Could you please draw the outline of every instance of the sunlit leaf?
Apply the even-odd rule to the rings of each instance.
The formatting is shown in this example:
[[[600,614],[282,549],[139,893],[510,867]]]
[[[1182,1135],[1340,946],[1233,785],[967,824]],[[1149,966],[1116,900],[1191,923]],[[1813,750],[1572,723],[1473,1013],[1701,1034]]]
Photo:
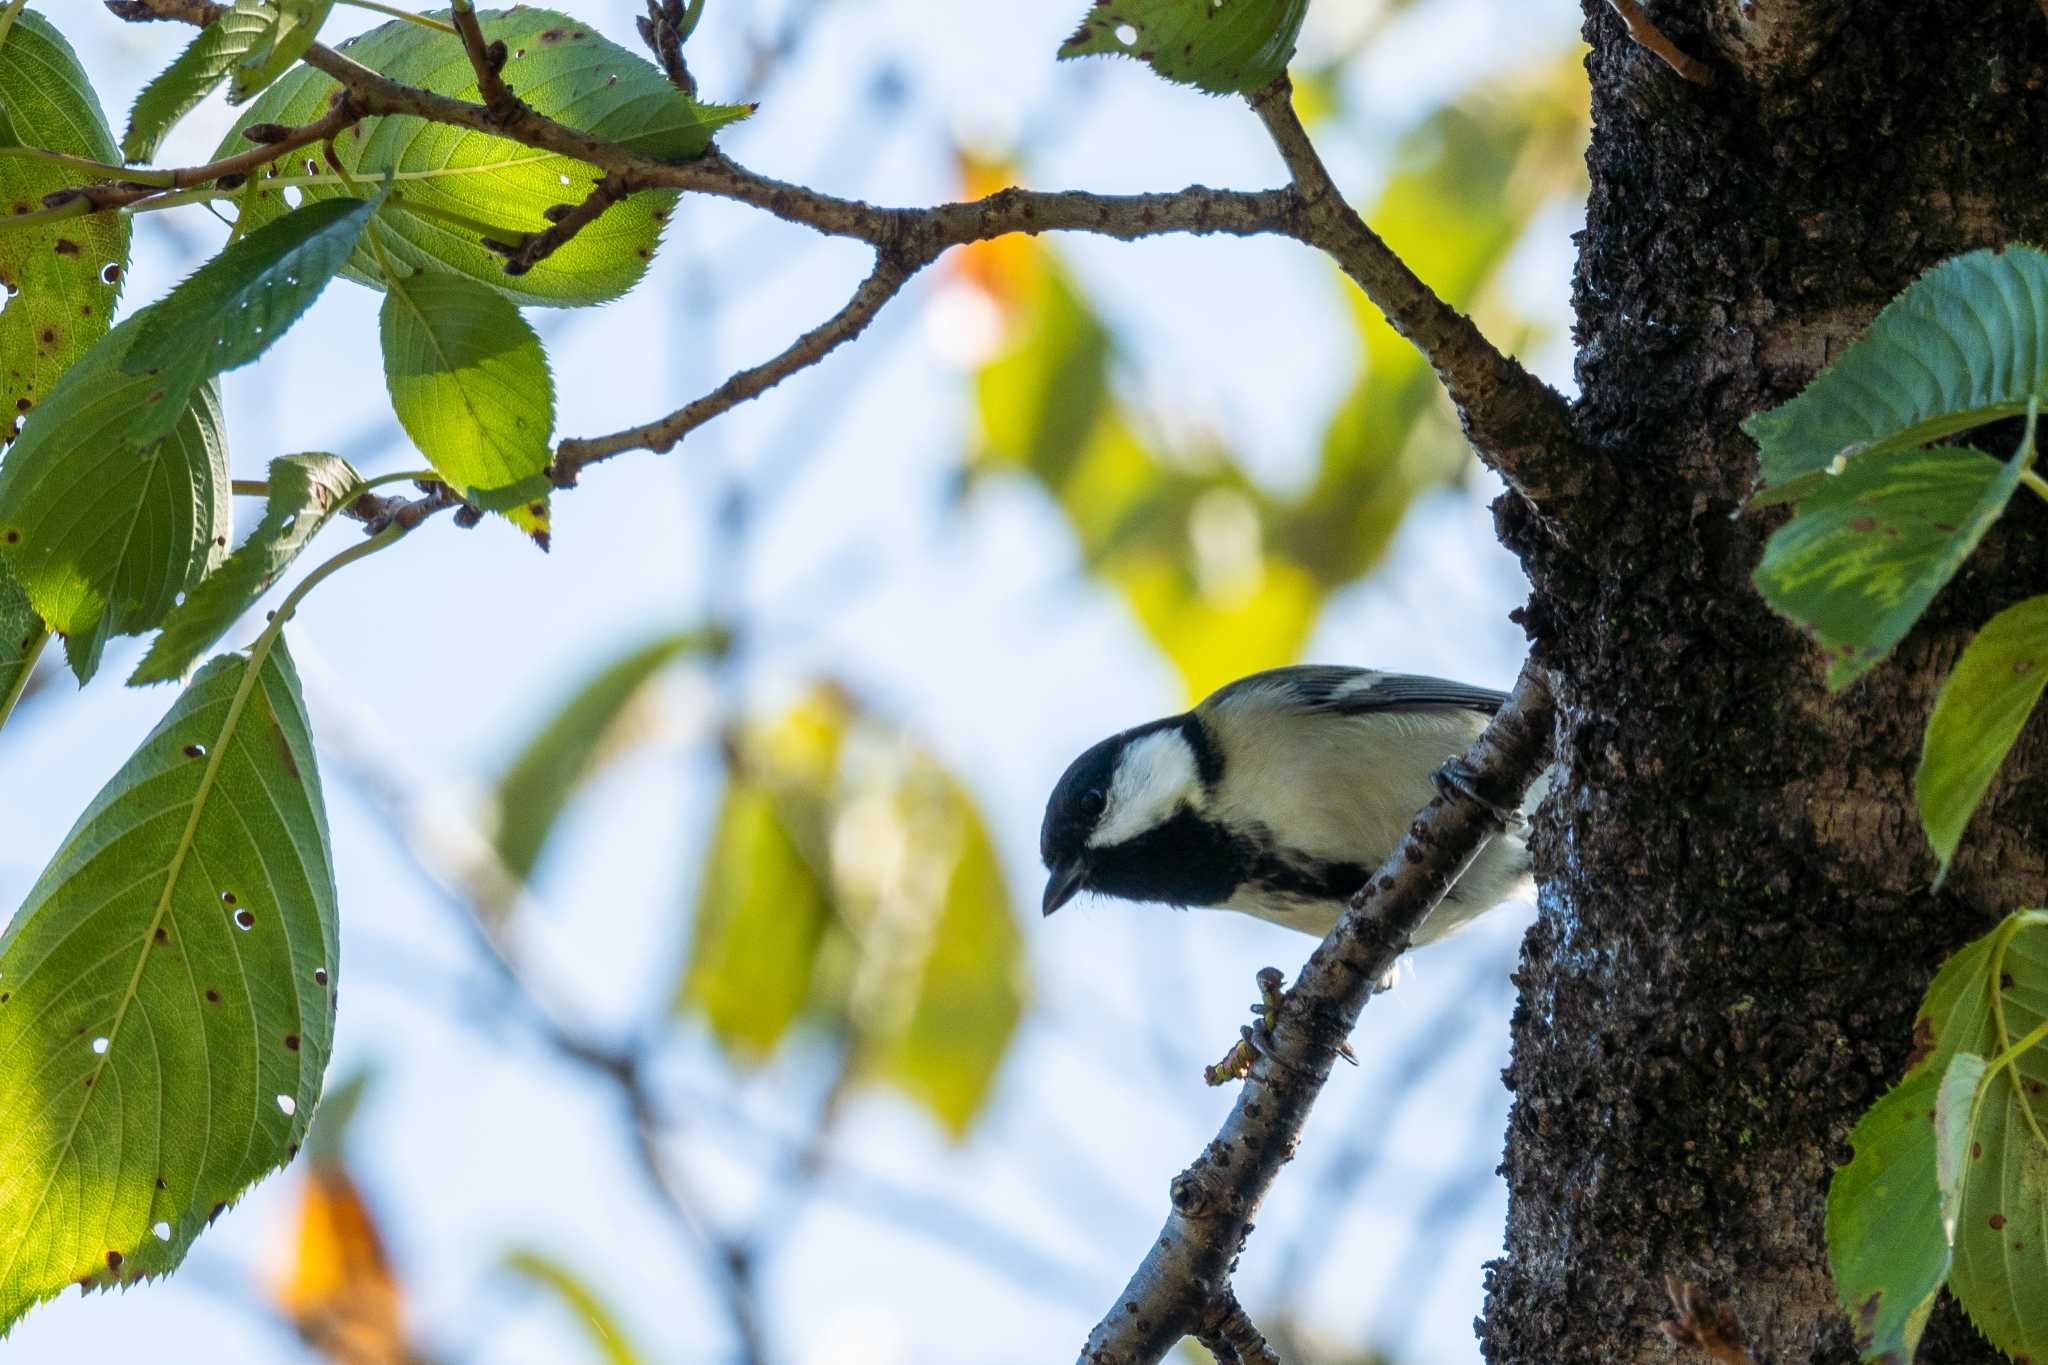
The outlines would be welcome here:
[[[82,682],[93,675],[107,637],[152,630],[170,613],[178,594],[192,588],[223,556],[231,528],[230,490],[219,396],[212,383],[199,387],[166,439],[139,450],[130,438],[140,411],[165,400],[157,377],[125,374],[119,363],[137,328],[131,318],[64,375],[0,465],[0,553],[44,620],[66,637],[70,665]]]
[[[389,281],[379,319],[385,374],[394,409],[409,437],[450,485],[493,511],[544,499],[554,416],[553,380],[537,335],[508,299],[459,275],[425,272]]]
[[[651,63],[598,35],[582,20],[551,10],[478,11],[485,35],[505,43],[510,55],[503,75],[523,100],[544,115],[648,155],[681,162],[702,155],[715,131],[750,113],[750,107],[701,105],[685,97]],[[366,185],[393,173],[399,200],[490,224],[496,240],[512,242],[548,227],[547,209],[584,199],[600,175],[588,165],[485,134],[389,115],[356,125],[334,143],[341,165]],[[677,196],[664,191],[638,193],[612,208],[524,276],[506,276],[503,258],[480,245],[480,233],[432,218],[397,212],[379,232],[387,253],[401,269],[433,268],[460,273],[520,303],[574,307],[620,296],[643,275]],[[400,82],[471,101],[478,99],[476,75],[458,38],[398,21],[339,45],[351,58]],[[300,125],[320,116],[337,85],[329,76],[304,67],[288,73],[254,103],[221,145],[220,156],[245,148],[240,129],[258,120]],[[256,225],[285,211],[280,190],[257,181],[242,202],[247,224]],[[302,194],[315,199],[354,192],[317,162],[315,172],[302,177]],[[361,283],[382,287],[383,275],[368,252],[358,252],[347,272]]]
[[[338,1365],[410,1365],[416,1358],[408,1351],[403,1322],[403,1297],[372,1212],[345,1165],[336,1159],[309,1162],[298,1210],[296,1242],[287,1276],[276,1286],[279,1305],[307,1344]]]
[[[573,1315],[607,1365],[640,1365],[649,1358],[637,1350],[615,1314],[588,1282],[554,1259],[536,1250],[517,1250],[505,1257],[505,1269],[553,1293]]]
[[[260,523],[223,563],[186,596],[166,617],[163,630],[129,679],[130,685],[177,680],[286,572],[304,548],[364,488],[362,477],[345,461],[331,454],[287,456],[271,463],[266,511]]]
[[[1285,72],[1308,9],[1308,0],[1094,0],[1080,26],[1058,51],[1061,59],[1100,54],[1124,55],[1142,60],[1164,78],[1215,93],[1247,92],[1267,85]]]
[[[2048,596],[2037,596],[2002,611],[1983,626],[1964,651],[1942,689],[1929,720],[1915,784],[1922,824],[1945,870],[1957,850],[1966,827],[2048,683]]]
[[[251,0],[242,0],[221,17],[201,30],[174,61],[145,86],[132,106],[121,152],[129,162],[144,162],[154,159],[171,129],[223,82],[230,67],[247,52],[262,28],[261,17]]]
[[[47,635],[47,628],[6,566],[0,559],[0,727],[4,727],[16,702],[26,689],[28,678],[39,656]]]
[[[298,679],[280,642],[258,667],[236,654],[211,662],[82,816],[0,938],[0,1180],[0,1331],[65,1286],[125,1284],[171,1271],[212,1218],[296,1150],[317,1103],[330,1046],[338,941],[326,819]]]
[[[15,418],[47,400],[60,375],[106,333],[128,261],[130,224],[125,214],[104,213],[0,231],[0,290],[8,296],[0,308],[0,446],[5,444]],[[118,155],[93,88],[66,41],[42,15],[30,9],[20,13],[0,50],[0,216],[39,210],[44,195],[77,184],[78,172],[42,161],[5,155],[5,147],[37,147],[111,163]]]
[[[551,717],[514,760],[499,781],[495,796],[495,844],[501,865],[518,881],[528,881],[563,810],[576,792],[608,758],[622,720],[656,674],[683,655],[716,651],[723,644],[717,632],[705,630],[663,636],[633,649],[590,677]]]
[[[262,14],[263,26],[247,52],[236,60],[230,75],[230,103],[241,103],[260,93],[301,58],[312,45],[336,0],[238,0],[237,12],[253,7]]]
[[[1750,417],[1743,426],[1761,449],[1761,480],[1771,502],[1804,495],[1837,460],[1923,446],[1953,433],[2025,411],[2030,398],[2048,400],[2048,334],[2040,323],[2048,313],[2048,256],[2029,246],[2011,246],[2001,251],[1981,250],[1955,257],[1933,268],[1886,305],[1862,337],[1843,352],[1792,401]]]
[[[1841,475],[1826,480],[1801,502],[1797,516],[1773,533],[1755,575],[1756,586],[1775,610],[1809,629],[1829,658],[1828,686],[1846,688],[1891,652],[2000,516],[2033,456],[2031,443],[2005,464],[1977,451],[1939,448],[1872,455],[1853,462]]]

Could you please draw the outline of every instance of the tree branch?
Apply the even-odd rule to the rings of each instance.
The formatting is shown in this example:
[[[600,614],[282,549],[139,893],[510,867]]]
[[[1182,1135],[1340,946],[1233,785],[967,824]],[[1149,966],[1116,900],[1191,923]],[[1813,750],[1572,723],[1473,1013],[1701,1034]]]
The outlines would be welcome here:
[[[1477,455],[1554,526],[1551,510],[1581,493],[1593,472],[1573,430],[1566,400],[1496,348],[1469,318],[1443,301],[1358,215],[1335,184],[1292,107],[1292,83],[1286,75],[1248,98],[1266,125],[1303,201],[1290,235],[1329,254],[1433,367],[1457,408],[1466,435]]]
[[[1204,1152],[1170,1184],[1171,1212],[1116,1304],[1093,1330],[1079,1358],[1086,1365],[1133,1365],[1159,1361],[1183,1335],[1215,1335],[1233,1307],[1229,1280],[1258,1208],[1294,1147],[1337,1054],[1376,985],[1408,946],[1412,934],[1497,828],[1491,807],[1512,804],[1549,762],[1555,707],[1539,666],[1527,663],[1509,701],[1463,758],[1474,783],[1491,801],[1433,799],[1304,966],[1278,1012],[1270,1053],[1255,1060],[1238,1102]]]

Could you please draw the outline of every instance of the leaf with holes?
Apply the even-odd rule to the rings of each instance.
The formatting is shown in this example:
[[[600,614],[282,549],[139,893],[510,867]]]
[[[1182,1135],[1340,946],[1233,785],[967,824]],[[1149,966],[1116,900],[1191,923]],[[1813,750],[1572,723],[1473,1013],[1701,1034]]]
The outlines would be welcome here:
[[[1945,873],[1967,825],[2036,704],[2048,679],[2048,596],[2036,596],[2003,611],[1986,623],[1965,649],[1939,695],[1927,727],[1915,787],[1923,826]]]
[[[2048,254],[2023,245],[1998,251],[1980,249],[1934,267],[1890,302],[1862,335],[1792,401],[1751,417],[1742,425],[1760,447],[1762,494],[1753,501],[1763,505],[1806,495],[1838,460],[1923,446],[1964,429],[2025,412],[2030,398],[2048,399]]]
[[[429,267],[460,273],[523,305],[577,306],[609,300],[631,288],[645,272],[677,197],[670,191],[647,191],[624,199],[524,276],[506,276],[503,257],[481,246],[479,231],[431,215],[438,213],[491,224],[493,238],[510,243],[549,227],[552,206],[583,200],[601,176],[587,164],[485,134],[408,117],[366,119],[335,141],[336,154],[349,173],[371,183],[392,175],[397,204],[420,212],[387,214],[379,236],[393,262],[405,270]],[[504,74],[523,100],[544,115],[646,154],[677,162],[701,156],[715,131],[751,113],[751,106],[702,105],[682,95],[655,67],[559,11],[523,9],[478,12],[485,36],[504,41],[510,54]],[[395,21],[340,45],[348,56],[402,83],[471,101],[478,99],[477,79],[459,39]],[[240,130],[257,120],[299,125],[321,116],[338,83],[322,73],[305,68],[289,72],[250,106],[217,155],[246,148]],[[279,190],[258,179],[240,201],[247,225],[264,223],[285,211]],[[283,168],[314,199],[352,193],[346,184],[309,156],[306,175]],[[361,283],[382,288],[383,274],[367,252],[358,252],[346,273]]]
[[[1889,654],[1968,557],[2005,508],[2033,457],[2030,441],[2007,463],[1969,449],[1934,448],[1874,454],[1852,462],[1841,475],[1828,479],[1801,502],[1797,516],[1773,533],[1754,577],[1758,589],[1775,610],[1810,630],[1829,658],[1828,685],[1836,690],[1850,685]]]
[[[0,559],[0,727],[4,727],[17,701],[26,689],[29,678],[47,637],[47,628],[4,562]]]
[[[230,74],[229,102],[239,104],[253,97],[275,81],[310,49],[336,0],[238,0],[237,12],[252,8],[260,13],[264,24],[246,53],[237,59]]]
[[[128,681],[132,685],[178,680],[281,577],[315,536],[365,488],[361,476],[345,461],[328,453],[284,457],[271,463],[265,516],[252,533],[167,616],[161,632]]]
[[[330,1048],[338,941],[329,838],[303,701],[292,663],[280,642],[259,662],[234,654],[211,662],[81,817],[0,938],[0,1332],[67,1285],[122,1286],[175,1269],[203,1228],[251,1184],[295,1153],[319,1097]]]
[[[564,809],[576,792],[618,749],[625,719],[656,675],[681,656],[718,653],[725,645],[721,633],[710,629],[666,635],[635,648],[587,680],[552,716],[519,754],[498,782],[494,803],[497,814],[494,840],[501,865],[522,884],[531,876]]]
[[[139,412],[132,437],[139,443],[158,438],[167,424],[166,415],[209,378],[255,361],[312,306],[347,260],[383,198],[374,199],[342,199],[310,204],[235,241],[129,322],[136,332],[120,356],[120,367],[129,375],[153,375],[170,397]]]
[[[1078,29],[1058,50],[1061,59],[1100,54],[1129,56],[1145,62],[1164,78],[1215,93],[1241,93],[1261,88],[1284,74],[1308,9],[1308,0],[1096,0]]]
[[[505,1270],[547,1291],[561,1303],[589,1341],[596,1355],[608,1365],[640,1365],[649,1358],[638,1351],[616,1314],[585,1279],[541,1252],[521,1249],[509,1253],[504,1260]]]
[[[107,637],[152,630],[223,555],[231,527],[230,490],[219,396],[213,384],[202,385],[181,409],[168,438],[141,448],[130,439],[140,411],[165,404],[167,391],[155,376],[126,374],[119,365],[139,321],[130,318],[63,376],[0,465],[0,553],[44,621],[66,637],[71,667],[82,682],[94,675]]]
[[[544,512],[554,406],[552,379],[539,339],[511,301],[457,274],[427,272],[389,281],[379,317],[386,381],[396,413],[409,437],[450,485],[491,510],[510,510],[532,500]]]
[[[0,231],[0,287],[8,296],[0,310],[0,444],[5,444],[9,422],[47,400],[60,376],[106,333],[128,261],[130,226],[126,214],[104,213]],[[43,148],[111,163],[118,155],[94,91],[70,47],[52,25],[35,11],[22,11],[0,48],[0,216],[40,210],[44,195],[77,184],[79,174],[65,167],[8,154],[9,147]]]
[[[132,106],[121,152],[130,163],[153,160],[171,129],[225,80],[230,70],[248,59],[273,26],[274,11],[262,0],[240,0],[209,26],[205,27],[176,59],[146,85]]]

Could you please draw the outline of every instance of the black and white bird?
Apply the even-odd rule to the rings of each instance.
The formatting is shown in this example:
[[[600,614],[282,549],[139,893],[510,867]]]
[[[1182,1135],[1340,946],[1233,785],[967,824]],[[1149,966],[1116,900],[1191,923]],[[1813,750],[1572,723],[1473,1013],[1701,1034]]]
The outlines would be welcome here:
[[[1507,694],[1454,681],[1336,666],[1294,666],[1256,673],[1225,686],[1187,712],[1141,725],[1094,744],[1069,766],[1048,800],[1040,848],[1049,875],[1042,908],[1048,916],[1084,890],[1129,900],[1227,908],[1323,937],[1433,795],[1432,772],[1467,748],[1507,699]],[[1411,941],[1433,942],[1526,888],[1529,862],[1522,838],[1505,831],[1490,840]]]

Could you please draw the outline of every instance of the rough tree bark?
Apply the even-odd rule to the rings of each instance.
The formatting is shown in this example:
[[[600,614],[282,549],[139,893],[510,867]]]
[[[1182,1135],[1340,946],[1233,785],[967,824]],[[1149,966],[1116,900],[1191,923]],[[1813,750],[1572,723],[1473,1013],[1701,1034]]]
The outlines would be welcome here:
[[[1664,1360],[1665,1273],[1697,1281],[1735,1309],[1756,1344],[1785,1362],[1854,1360],[1849,1324],[1834,1303],[1822,1242],[1825,1189],[1856,1117],[1903,1071],[1916,1003],[1943,956],[2010,908],[2043,901],[2047,757],[2038,728],[2022,740],[1940,894],[1909,788],[1933,694],[1971,630],[1996,610],[2048,586],[2048,512],[2030,499],[2009,516],[1892,661],[1839,698],[1823,692],[1817,652],[1766,610],[1747,582],[1765,536],[1783,514],[1733,516],[1755,470],[1740,418],[1789,396],[1916,274],[1956,251],[2048,237],[2048,19],[2034,0],[1914,0],[1854,7],[1831,0],[1665,0],[1650,13],[1679,46],[1714,67],[1714,88],[1691,85],[1629,40],[1605,0],[1586,0],[1594,117],[1591,204],[1576,277],[1580,438],[1609,467],[1611,496],[1579,499],[1556,537],[1504,500],[1500,520],[1536,587],[1526,621],[1556,671],[1563,740],[1557,794],[1535,834],[1543,904],[1520,970],[1506,1163],[1511,1199],[1506,1255],[1492,1266],[1482,1340],[1492,1363]],[[1943,1364],[1999,1358],[1944,1301],[1920,1354]],[[2005,430],[1977,443],[2010,452]]]

